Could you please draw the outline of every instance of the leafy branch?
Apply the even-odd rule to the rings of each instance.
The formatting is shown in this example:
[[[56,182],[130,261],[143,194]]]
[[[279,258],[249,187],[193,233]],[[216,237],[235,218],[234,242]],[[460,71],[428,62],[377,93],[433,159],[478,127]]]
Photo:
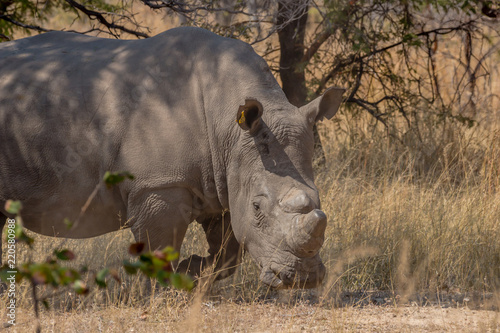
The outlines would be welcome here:
[[[38,296],[37,286],[50,286],[55,289],[69,287],[73,289],[77,295],[87,295],[90,289],[81,277],[89,271],[85,266],[75,269],[67,267],[62,263],[75,260],[76,256],[69,248],[56,249],[44,261],[36,262],[29,260],[17,266],[10,264],[4,264],[0,269],[0,280],[7,282],[15,276],[15,282],[19,283],[24,280],[31,285],[35,316],[37,320],[36,333],[41,332],[40,317],[40,303],[49,308],[48,299],[55,294]],[[144,243],[135,243],[130,245],[129,253],[134,256],[139,257],[134,261],[125,260],[122,266],[127,274],[136,274],[140,272],[148,277],[156,279],[163,286],[171,285],[176,288],[190,291],[195,286],[190,277],[173,271],[172,262],[178,258],[178,253],[171,247],[167,247],[162,250],[158,250],[146,252]],[[16,244],[23,243],[33,250],[34,239],[27,235],[22,225],[22,205],[20,201],[6,200],[5,211],[15,217],[15,223],[8,226],[5,232],[8,240],[13,238]],[[71,223],[68,227],[74,228],[103,184],[109,188],[127,179],[135,179],[129,172],[106,172],[102,183],[98,184],[82,209],[79,217],[75,223]],[[108,288],[107,278],[110,277],[120,284],[121,280],[117,269],[111,268],[103,268],[93,276],[95,284],[98,288]]]

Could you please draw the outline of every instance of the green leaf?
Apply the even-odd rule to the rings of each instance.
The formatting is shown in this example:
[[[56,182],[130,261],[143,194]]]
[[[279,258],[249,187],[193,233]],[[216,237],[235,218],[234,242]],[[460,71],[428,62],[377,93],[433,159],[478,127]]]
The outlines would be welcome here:
[[[170,281],[172,285],[173,286],[178,289],[186,290],[190,291],[194,287],[194,283],[192,279],[188,276],[183,274],[173,273],[170,276]]]
[[[129,250],[129,254],[136,256],[140,255],[143,251],[145,247],[145,244],[141,242],[137,242],[130,245]]]
[[[66,261],[67,260],[74,260],[75,258],[75,254],[71,251],[67,249],[62,249],[64,250],[54,250],[54,254],[58,259]]]
[[[48,276],[44,270],[40,269],[34,269],[33,273],[32,271],[31,279],[32,283],[36,285],[41,285],[46,284],[49,282],[50,276]]]
[[[79,294],[83,295],[88,293],[88,289],[86,285],[83,281],[79,280],[76,280],[73,284],[73,288],[77,294]]]
[[[132,274],[130,275],[137,274],[138,269],[141,267],[141,263],[139,261],[133,262],[128,261],[124,261],[123,264],[123,266],[127,274]]]
[[[168,286],[168,283],[172,273],[161,270],[159,271],[158,271],[154,277],[156,278],[159,283],[163,286]]]
[[[153,263],[153,257],[151,253],[152,252],[148,252],[148,253],[141,254],[139,258],[140,262],[145,263],[147,265],[152,265]]]
[[[16,268],[11,268],[6,264],[0,268],[0,280],[5,282],[7,283],[10,281],[6,279],[12,277],[13,273],[8,273],[8,271],[18,271],[18,273],[14,275],[16,276],[16,282],[18,282],[17,277],[18,276],[20,275],[19,270]]]
[[[15,235],[15,239],[20,242],[24,242],[25,243],[31,248],[34,241],[34,239],[28,236],[24,231],[23,227],[19,223],[15,223],[14,230]]]
[[[95,281],[98,286],[102,288],[108,287],[107,286],[105,279],[106,281],[106,278],[110,271],[108,268],[104,268],[96,274]]]
[[[405,34],[403,37],[403,42],[409,45],[414,46],[421,46],[422,44],[422,42],[417,35],[413,33],[408,33],[410,34]]]
[[[173,273],[171,261],[178,259],[179,253],[172,247],[167,247],[162,250],[157,250],[140,254],[138,260],[134,262],[124,261],[123,265],[125,270],[129,274],[136,274],[139,270],[148,277],[156,278],[159,283],[164,286],[171,284],[175,287],[188,290],[192,289],[193,285],[194,285],[191,279],[185,275]],[[143,250],[142,243],[131,244],[130,253],[136,255]]]
[[[67,218],[65,218],[64,221],[63,221],[67,228],[67,229],[71,229],[73,226],[73,222]]]
[[[58,275],[59,283],[62,285],[67,285],[75,281],[76,280],[80,279],[80,274],[76,271],[72,269],[65,267],[60,267],[58,270]]]
[[[169,246],[167,246],[161,251],[164,252],[166,255],[166,260],[169,261],[173,261],[178,259],[179,258],[179,254],[173,247]]]
[[[127,179],[133,180],[134,176],[128,172],[127,171],[117,172],[111,173],[113,172],[107,171],[106,172],[103,178],[103,179],[108,188],[121,182]]]
[[[7,200],[5,204],[5,209],[9,214],[18,215],[20,212],[22,208],[22,204],[21,201],[15,200]]]

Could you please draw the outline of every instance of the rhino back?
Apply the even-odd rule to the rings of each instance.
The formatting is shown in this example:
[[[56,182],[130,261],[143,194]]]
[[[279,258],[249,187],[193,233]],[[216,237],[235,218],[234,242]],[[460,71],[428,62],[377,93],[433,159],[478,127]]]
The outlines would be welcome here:
[[[127,197],[131,191],[166,186],[185,186],[203,193],[213,180],[212,156],[207,137],[207,123],[203,103],[203,85],[195,73],[200,54],[185,33],[200,33],[192,31],[166,33],[154,38],[138,41],[119,41],[55,32],[0,45],[0,201],[10,198],[21,199],[25,204],[25,224],[36,231],[44,233],[43,226],[48,223],[62,226],[63,217],[74,219],[87,198],[106,170],[128,170],[136,176],[137,180],[114,190],[101,189],[88,216],[88,221],[109,217],[108,226],[102,225],[98,233],[116,229],[119,224],[116,217],[117,210],[126,215]],[[91,236],[90,232],[75,230],[76,236]],[[200,43],[208,36],[203,34],[197,38]]]

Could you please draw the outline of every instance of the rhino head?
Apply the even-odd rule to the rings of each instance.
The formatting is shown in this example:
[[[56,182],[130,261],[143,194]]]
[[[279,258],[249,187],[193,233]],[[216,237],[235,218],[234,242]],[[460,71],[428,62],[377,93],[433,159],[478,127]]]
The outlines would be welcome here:
[[[288,104],[277,106],[270,102],[264,104],[256,99],[247,99],[237,112],[236,120],[240,128],[239,139],[231,152],[228,173],[228,190],[232,224],[235,237],[262,268],[260,277],[261,281],[275,288],[312,288],[322,282],[325,274],[325,268],[318,253],[323,243],[327,217],[320,207],[318,191],[314,183],[312,160],[314,146],[313,125],[324,118],[330,119],[336,112],[342,100],[343,89],[331,88],[322,96],[299,109]]]

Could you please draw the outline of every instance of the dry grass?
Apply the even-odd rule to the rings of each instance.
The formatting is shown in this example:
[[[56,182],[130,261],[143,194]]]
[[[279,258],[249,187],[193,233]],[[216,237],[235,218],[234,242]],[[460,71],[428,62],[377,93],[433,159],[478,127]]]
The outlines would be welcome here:
[[[349,147],[345,142],[337,142],[330,158],[331,164],[321,178],[318,184],[322,191],[324,209],[329,213],[330,221],[323,256],[337,265],[340,253],[352,253],[356,249],[372,249],[361,253],[349,265],[338,282],[341,289],[379,289],[390,290],[421,289],[494,291],[500,287],[500,196],[499,190],[500,160],[500,132],[482,133],[480,142],[471,143],[472,138],[458,137],[446,144],[442,154],[430,165],[419,165],[420,152],[382,140],[368,140]],[[411,279],[413,283],[405,283],[403,279]],[[422,169],[430,170],[422,175]]]
[[[338,121],[365,138],[354,141],[346,135],[324,136],[328,162],[317,178],[324,209],[330,217],[325,243],[321,253],[328,269],[328,279],[321,288],[311,291],[271,291],[259,283],[257,266],[247,257],[233,277],[198,289],[192,294],[170,290],[155,289],[149,290],[144,279],[122,273],[123,280],[120,285],[113,282],[108,290],[93,291],[88,297],[80,297],[64,291],[51,298],[51,309],[42,311],[42,324],[45,331],[78,332],[83,325],[93,331],[114,332],[179,331],[358,331],[499,331],[500,317],[497,312],[500,307],[500,195],[499,191],[500,157],[500,137],[498,132],[463,129],[445,146],[450,147],[429,166],[423,166],[416,159],[420,152],[392,142],[372,130],[370,135],[363,131],[360,121],[354,125],[341,115]],[[79,260],[71,265],[89,267],[88,279],[92,280],[94,271],[104,266],[117,266],[126,256],[126,249],[132,238],[128,229],[119,232],[85,240],[62,240],[36,235],[36,251],[19,250],[20,260],[30,257],[40,261],[54,248],[63,245],[75,250]],[[35,326],[29,286],[19,285],[18,326],[8,329],[13,332],[24,332]],[[206,256],[207,248],[201,228],[194,222],[189,231],[182,252],[183,257],[193,252]],[[332,124],[325,124],[321,130],[332,134]],[[2,304],[0,318],[6,318]],[[54,291],[41,290],[49,295]]]
[[[353,332],[358,331],[383,332],[497,332],[500,326],[498,313],[486,311],[477,311],[464,308],[423,308],[415,306],[395,307],[383,307],[372,305],[366,307],[324,308],[302,303],[291,306],[275,303],[243,304],[205,301],[194,312],[192,307],[170,308],[167,303],[156,308],[110,307],[93,309],[89,311],[57,312],[53,311],[43,316],[42,324],[45,331],[50,332],[186,332]],[[35,330],[32,316],[21,312],[18,326],[10,328],[8,332],[27,332]]]

